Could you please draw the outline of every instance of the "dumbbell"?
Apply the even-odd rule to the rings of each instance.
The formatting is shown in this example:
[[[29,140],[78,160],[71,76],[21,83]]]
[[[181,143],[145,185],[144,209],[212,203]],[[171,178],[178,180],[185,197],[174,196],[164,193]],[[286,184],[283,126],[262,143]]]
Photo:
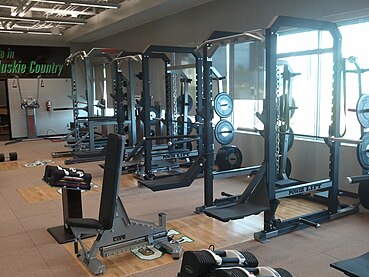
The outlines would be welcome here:
[[[10,161],[14,161],[18,159],[18,157],[17,152],[11,152],[10,151],[9,156],[5,156],[4,153],[0,153],[0,162],[4,162],[7,157]]]

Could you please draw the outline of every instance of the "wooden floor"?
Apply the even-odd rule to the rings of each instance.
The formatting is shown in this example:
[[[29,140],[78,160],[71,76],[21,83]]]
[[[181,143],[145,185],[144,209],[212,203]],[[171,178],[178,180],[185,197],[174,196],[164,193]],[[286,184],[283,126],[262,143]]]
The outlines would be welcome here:
[[[195,241],[183,245],[185,250],[199,250],[213,245],[218,249],[240,249],[253,252],[258,258],[261,264],[286,268],[295,276],[343,276],[328,266],[330,262],[360,254],[369,250],[369,215],[366,211],[324,224],[317,230],[310,228],[272,239],[270,243],[264,244],[253,241],[253,234],[263,228],[263,214],[227,223],[223,223],[203,215],[194,214],[194,208],[203,204],[203,185],[201,179],[196,180],[191,187],[168,191],[154,192],[137,186],[136,180],[131,176],[123,176],[121,182],[121,197],[130,217],[156,222],[158,212],[166,212],[168,220],[168,228],[175,229]],[[58,245],[46,230],[50,227],[62,225],[62,215],[61,196],[55,188],[51,188],[41,181],[45,166],[25,167],[24,164],[40,160],[49,160],[51,152],[66,151],[62,142],[38,141],[29,141],[1,147],[0,152],[18,151],[19,161],[0,163],[0,223],[2,227],[0,234],[0,276],[89,276],[90,274],[74,255],[71,244]],[[105,276],[175,276],[179,270],[181,261],[175,261],[168,255],[152,261],[143,261],[129,252],[103,260],[107,268]],[[76,167],[91,173],[98,187],[82,194],[84,217],[96,217],[98,213],[102,176],[103,171],[97,163],[78,164]],[[287,199],[282,201],[277,211],[277,216],[282,219],[297,216],[323,208],[308,201],[298,201],[294,199]],[[215,197],[223,190],[233,194],[242,192],[250,180],[245,177],[239,177],[234,179],[217,180],[214,185]],[[63,165],[63,159],[54,159],[55,164]]]
[[[247,220],[240,220],[231,222],[226,224],[212,219],[204,215],[194,215],[176,220],[173,220],[168,223],[168,229],[173,229],[181,233],[174,238],[177,239],[183,236],[191,238],[193,242],[183,244],[184,251],[189,250],[194,250],[205,249],[212,245],[219,249],[238,243],[242,241],[244,242],[252,239],[253,232],[257,230],[257,225],[251,226]],[[155,268],[172,263],[177,263],[169,254],[165,254],[161,258],[148,261],[141,260],[130,252],[124,253],[104,259],[103,262],[106,266],[106,270],[103,276],[129,276],[132,274]],[[72,243],[65,245],[70,254],[75,256]],[[95,276],[92,274],[86,270],[86,275]],[[82,262],[80,263],[83,268]],[[245,235],[245,233],[250,235]]]

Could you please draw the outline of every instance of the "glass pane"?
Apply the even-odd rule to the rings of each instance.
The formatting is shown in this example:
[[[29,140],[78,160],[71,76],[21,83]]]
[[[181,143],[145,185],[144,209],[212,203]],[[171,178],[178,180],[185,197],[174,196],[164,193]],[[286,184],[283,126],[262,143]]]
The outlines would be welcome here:
[[[332,122],[332,116],[333,100],[332,96],[333,92],[333,54],[324,54],[320,56],[320,65],[321,71],[320,69],[319,84],[319,88],[318,86],[320,96],[318,101],[319,107],[318,135],[323,136],[329,136],[329,127]]]
[[[234,99],[234,125],[235,129],[239,128],[240,127],[246,128],[250,128],[250,131],[254,128],[261,130],[264,128],[263,124],[256,118],[255,114],[257,111],[261,113],[263,108],[263,101],[261,100],[252,100],[238,99]]]
[[[302,51],[309,50],[317,49],[319,40],[318,39],[318,31],[311,31],[307,32],[303,32],[285,35],[280,35],[278,38],[277,49],[277,53],[286,53]]]
[[[329,31],[321,31],[321,35],[320,48],[332,48],[333,46],[333,38]]]
[[[263,99],[264,93],[264,82],[263,59],[263,55],[262,44],[259,42],[248,42],[246,43],[236,44],[234,48],[235,49],[234,56],[234,99]]]
[[[216,93],[223,92],[219,90],[228,91],[227,82],[227,76],[228,78],[227,71],[227,47],[225,46],[220,46],[216,51],[213,56],[212,62],[212,66],[219,72],[221,76],[226,77],[226,79],[223,79],[221,82],[223,89],[219,89],[219,82],[215,81],[213,83],[213,97],[214,97],[218,94]]]
[[[369,41],[362,38],[369,37],[369,22],[364,22],[366,23],[352,24],[339,27],[342,37],[342,49],[343,57],[347,59],[350,57],[355,57],[355,59],[350,59],[346,61],[346,69],[352,72],[346,73],[346,100],[348,109],[356,109],[356,104],[359,98],[359,80],[357,72],[355,72],[356,68],[353,62],[354,60],[362,71],[361,77],[362,93],[369,93],[369,74],[368,70],[369,66]],[[347,112],[343,116],[342,120],[346,125],[346,131],[345,138],[358,139],[361,135],[360,125],[357,119],[355,112]]]
[[[342,49],[343,57],[346,58],[353,56],[358,58],[358,62],[362,68],[369,68],[369,53],[368,49],[369,45],[369,41],[366,39],[369,35],[369,22],[364,23],[348,25],[339,27],[342,37]]]
[[[308,56],[291,57],[283,61],[289,64],[291,71],[297,75],[291,78],[290,91],[294,100],[296,108],[293,116],[290,121],[290,127],[293,129],[294,133],[300,134],[315,135],[316,131],[317,113],[317,97],[318,93],[317,88],[317,79],[318,55]]]

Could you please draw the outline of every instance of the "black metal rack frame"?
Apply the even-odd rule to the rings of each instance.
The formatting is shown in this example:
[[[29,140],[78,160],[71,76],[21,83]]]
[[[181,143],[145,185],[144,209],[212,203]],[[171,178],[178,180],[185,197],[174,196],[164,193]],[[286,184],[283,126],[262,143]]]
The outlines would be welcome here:
[[[171,84],[171,73],[167,71],[170,64],[170,60],[166,55],[166,53],[175,53],[188,54],[193,56],[195,60],[196,80],[196,107],[203,107],[203,100],[201,96],[202,86],[203,88],[202,79],[202,56],[194,50],[196,48],[190,47],[166,46],[150,45],[144,52],[142,56],[143,90],[142,94],[143,104],[143,110],[144,128],[143,132],[144,138],[150,137],[150,108],[151,104],[150,81],[150,59],[155,58],[159,58],[163,60],[164,64],[164,69],[166,73],[165,78],[165,100],[167,135],[169,136],[173,135],[172,117],[173,119],[172,108],[173,104],[171,95],[172,91]],[[144,174],[147,176],[152,176],[152,140],[146,140],[144,144],[144,151],[145,155],[144,158],[145,170]],[[203,148],[202,128],[198,128],[197,132],[199,139],[197,146],[198,153],[202,153]],[[196,122],[202,122],[203,117],[197,108],[196,113]]]
[[[329,136],[340,137],[340,129],[341,85],[342,62],[341,45],[341,35],[336,24],[324,21],[303,19],[285,16],[278,16],[266,31],[266,94],[264,106],[266,120],[264,128],[265,138],[265,155],[264,159],[266,166],[266,181],[268,194],[271,210],[264,213],[264,229],[254,235],[255,239],[260,241],[264,241],[272,237],[317,224],[346,215],[354,213],[358,211],[358,207],[341,204],[338,199],[339,193],[339,155],[340,141],[325,142],[329,148],[329,178],[324,180],[300,184],[289,187],[281,188],[276,188],[275,184],[277,180],[276,167],[276,144],[277,138],[280,134],[276,131],[277,121],[276,103],[277,97],[277,61],[279,57],[277,54],[277,38],[280,30],[284,27],[328,31],[333,40],[333,47],[328,49],[324,49],[325,53],[330,52],[333,56],[332,111],[331,124],[329,130]],[[328,195],[321,201],[327,206],[327,210],[318,211],[313,213],[282,221],[275,218],[275,213],[279,203],[278,198],[300,195],[301,196],[309,192],[315,192],[327,191]],[[313,50],[289,53],[284,53],[283,57],[302,55],[309,55],[322,53],[322,48]]]

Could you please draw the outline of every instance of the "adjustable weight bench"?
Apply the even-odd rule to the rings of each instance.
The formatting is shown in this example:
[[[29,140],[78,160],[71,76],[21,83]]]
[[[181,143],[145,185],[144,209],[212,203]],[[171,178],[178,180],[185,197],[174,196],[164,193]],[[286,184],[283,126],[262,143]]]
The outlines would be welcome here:
[[[100,274],[104,272],[105,266],[96,258],[98,250],[103,258],[125,251],[141,247],[147,245],[157,245],[171,253],[174,259],[178,259],[181,255],[182,249],[181,245],[177,242],[168,237],[166,227],[166,214],[159,214],[159,226],[153,223],[130,219],[119,196],[120,179],[122,168],[122,160],[124,145],[124,137],[117,134],[109,134],[106,149],[105,164],[100,204],[99,215],[99,219],[89,218],[70,218],[66,220],[66,223],[71,230],[75,238],[74,247],[78,258],[83,261],[94,274]],[[95,235],[97,236],[90,249],[82,242],[82,235]],[[78,250],[78,244],[80,244],[82,249]]]

